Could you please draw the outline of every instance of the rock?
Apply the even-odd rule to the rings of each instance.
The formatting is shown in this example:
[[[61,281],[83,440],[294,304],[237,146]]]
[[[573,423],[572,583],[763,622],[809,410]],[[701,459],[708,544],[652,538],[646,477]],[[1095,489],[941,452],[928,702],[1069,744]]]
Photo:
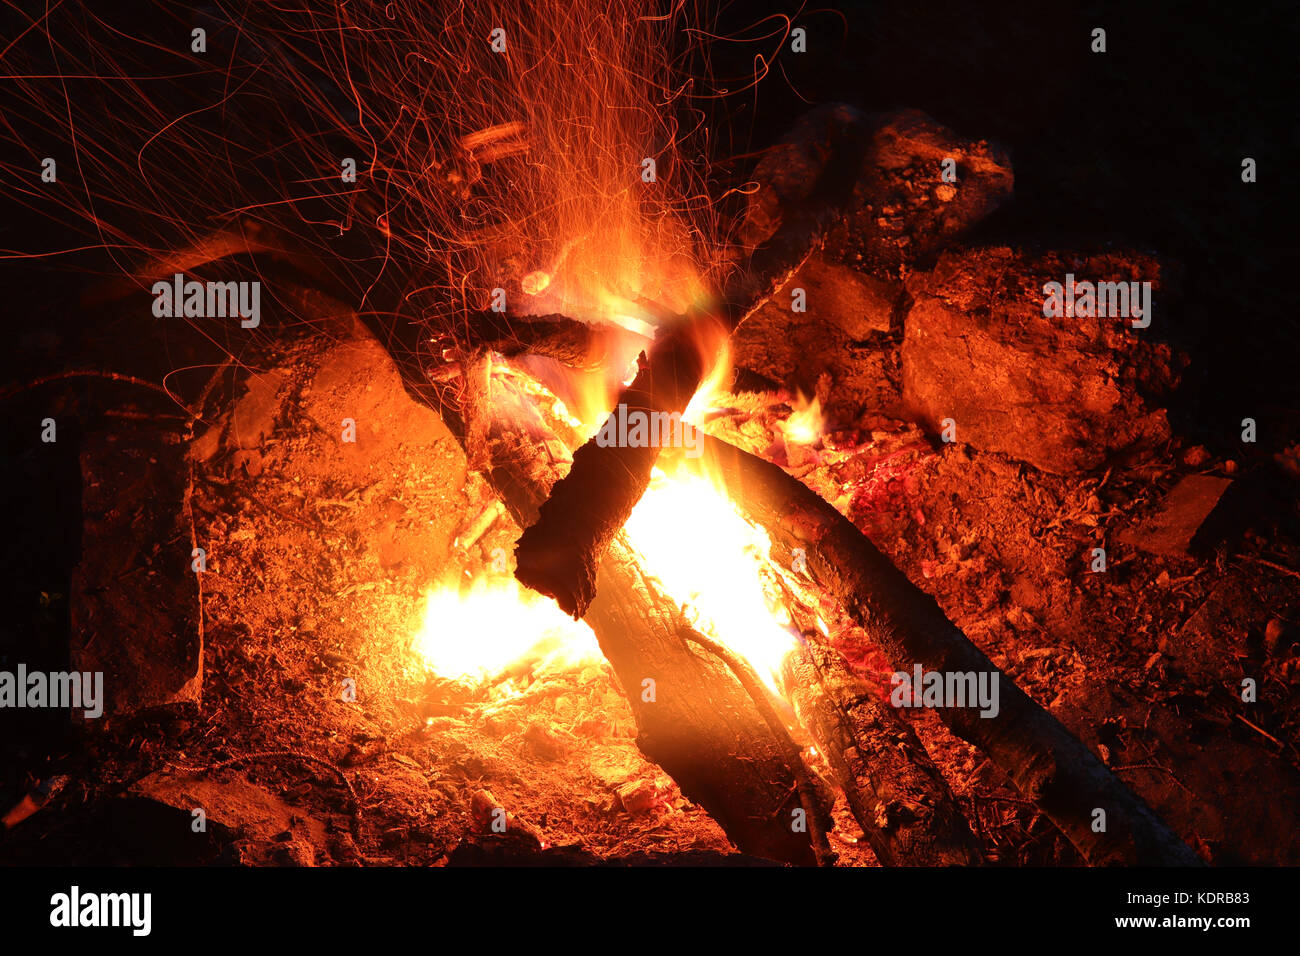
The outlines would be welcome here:
[[[828,235],[827,252],[833,258],[859,265],[880,278],[899,278],[901,269],[921,263],[946,247],[1008,199],[1013,193],[1014,177],[1009,159],[1004,150],[987,142],[964,139],[920,111],[908,109],[869,118],[872,131],[854,190],[849,216]],[[944,181],[944,160],[954,160],[956,182]]]
[[[324,354],[305,394],[301,410],[318,428],[312,439],[322,443],[322,461],[343,480],[371,482],[392,472],[388,461],[395,456],[424,455],[430,462],[440,459],[439,446],[452,447],[456,442],[435,411],[411,400],[406,393],[398,368],[385,348],[358,322],[351,337],[343,338]],[[465,481],[465,467],[461,464],[445,478],[458,489]],[[355,427],[354,440],[344,440],[344,420],[351,420]]]
[[[628,782],[637,779],[646,769],[647,765],[634,748],[629,747],[592,749],[588,757],[588,769],[599,784],[608,790],[615,791]]]
[[[1190,555],[1194,547],[1202,548],[1209,544],[1216,530],[1209,519],[1232,484],[1232,480],[1209,475],[1185,475],[1168,494],[1155,514],[1136,527],[1122,530],[1117,537],[1122,542],[1152,553],[1175,557]]]
[[[165,443],[155,431],[118,424],[113,432],[87,434],[82,447],[83,505],[82,559],[71,574],[71,666],[76,671],[103,672],[104,715],[122,714],[157,706],[201,701],[203,639],[198,611],[199,577],[191,568],[191,531],[184,510],[186,465],[184,445]]]
[[[1224,678],[1226,662],[1246,659],[1249,653],[1248,638],[1252,627],[1258,627],[1255,608],[1258,600],[1246,580],[1226,578],[1216,584],[1206,599],[1175,633],[1166,636],[1160,641],[1159,648],[1179,670],[1186,674],[1193,686],[1217,688]]]
[[[620,804],[624,811],[632,815],[644,814],[663,804],[663,798],[654,782],[646,779],[640,779],[627,782],[619,786],[616,791],[616,795]]]
[[[275,421],[281,408],[281,393],[288,381],[285,375],[276,370],[250,376],[246,382],[247,393],[235,404],[232,416],[230,440],[234,447],[246,450],[259,448],[263,440],[273,433]]]
[[[142,844],[172,844],[178,853],[189,843],[197,856],[212,838],[221,843],[232,844],[239,862],[248,865],[282,865],[315,866],[318,853],[328,856],[328,838],[324,822],[307,816],[240,774],[224,781],[213,776],[192,776],[184,773],[156,772],[133,784],[115,812],[120,818],[133,820],[139,831],[134,838]],[[195,810],[203,810],[206,830],[194,832]]]
[[[829,375],[830,386],[826,410],[834,420],[853,421],[864,411],[889,413],[898,410],[900,396],[894,341],[888,337],[895,312],[906,292],[901,284],[890,283],[814,256],[765,304],[740,325],[732,337],[733,360],[738,365],[784,387],[811,397],[823,375]],[[801,287],[805,292],[806,312],[792,311],[792,293]]]
[[[540,721],[535,721],[530,723],[521,736],[521,743],[526,751],[543,760],[550,761],[556,760],[565,753],[568,748],[565,743],[547,724]]]
[[[765,150],[752,175],[757,187],[750,196],[738,240],[749,251],[783,233],[798,233],[819,215],[814,210],[827,196],[846,206],[847,215],[826,234],[829,259],[861,267],[882,279],[900,279],[901,267],[914,265],[946,246],[1003,203],[1012,194],[1014,178],[1006,152],[985,142],[964,139],[918,110],[905,110],[868,116],[845,104],[826,104],[806,113],[780,142]],[[953,160],[955,182],[944,179],[944,162]]]
[[[263,471],[263,458],[259,451],[252,449],[250,450],[241,450],[234,453],[231,458],[231,464],[234,469],[238,470],[242,469],[249,477],[256,478]]]
[[[536,827],[509,811],[487,790],[479,789],[472,793],[470,811],[473,824],[478,833],[496,835],[520,844],[530,849],[546,848],[547,842]]]
[[[225,425],[223,420],[209,427],[191,441],[189,448],[190,457],[196,462],[205,463],[209,462],[222,448]]]
[[[893,418],[902,415],[901,373],[897,348],[889,344],[855,343],[838,330],[828,326],[818,327],[792,320],[789,314],[768,304],[741,327],[733,337],[733,354],[738,367],[758,374],[764,387],[783,386],[792,394],[815,395],[822,376],[828,377],[827,401],[823,403],[828,428],[848,427],[866,412]],[[749,382],[743,387],[754,389],[757,383]]]
[[[1268,656],[1290,656],[1300,641],[1300,628],[1295,625],[1280,618],[1274,617],[1268,621],[1265,630],[1265,649]]]
[[[758,187],[750,196],[739,236],[740,243],[751,249],[771,238],[783,224],[801,212],[837,156],[860,156],[868,129],[865,115],[846,104],[834,103],[817,107],[801,117],[781,141],[766,150],[752,173]]]
[[[1173,391],[1186,359],[1155,339],[1151,329],[1134,329],[1126,318],[1045,318],[1043,286],[1073,273],[1080,281],[1151,281],[1153,323],[1162,323],[1177,292],[1170,267],[1147,255],[1129,252],[1105,252],[1090,257],[1066,253],[1033,254],[1008,248],[985,248],[945,253],[931,272],[917,274],[907,283],[914,301],[906,317],[901,355],[903,400],[913,416],[936,434],[946,418],[956,422],[956,440],[980,449],[1005,453],[1051,473],[1066,474],[1097,468],[1118,452],[1148,448],[1168,440],[1170,431],[1165,411],[1157,403]]]
[[[829,262],[818,255],[809,259],[775,298],[782,304],[791,303],[794,288],[804,288],[808,317],[813,321],[827,322],[837,327],[851,339],[862,340],[870,338],[873,333],[890,331],[893,313],[903,293],[902,286],[862,274],[848,267]]]

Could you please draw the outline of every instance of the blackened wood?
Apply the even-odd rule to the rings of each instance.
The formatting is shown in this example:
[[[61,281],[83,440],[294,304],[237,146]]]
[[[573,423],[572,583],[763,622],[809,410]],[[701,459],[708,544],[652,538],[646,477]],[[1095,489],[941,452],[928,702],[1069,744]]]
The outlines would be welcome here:
[[[801,722],[813,736],[845,794],[850,809],[879,862],[885,866],[977,865],[983,861],[974,837],[948,785],[925,750],[914,730],[879,696],[879,691],[855,676],[835,650],[809,640],[785,659],[783,686]]]
[[[1066,728],[1003,673],[947,617],[934,599],[918,588],[847,519],[807,487],[772,464],[705,435],[701,457],[683,460],[711,476],[750,520],[768,529],[779,557],[792,563],[797,548],[815,582],[838,600],[850,619],[876,644],[897,671],[911,673],[916,663],[927,671],[997,674],[1000,707],[995,717],[984,717],[976,707],[937,707],[938,716],[958,736],[980,749],[1004,772],[1025,797],[1036,804],[1090,864],[1199,865],[1202,861],[1165,823]],[[1104,811],[1104,830],[1097,830],[1098,810]]]
[[[574,368],[595,369],[603,367],[611,358],[612,344],[621,337],[630,337],[631,333],[612,327],[585,323],[560,315],[520,317],[487,311],[472,316],[458,342],[465,342],[471,351],[490,349],[508,358],[531,354],[552,358]]]
[[[800,749],[795,743],[782,719],[769,699],[769,694],[750,664],[730,649],[687,626],[678,630],[688,641],[704,648],[725,663],[756,705],[765,721],[785,750],[787,766],[791,767],[796,777],[800,801],[818,865],[825,866],[833,865],[836,858],[829,845],[826,830],[830,824],[828,808],[823,806],[813,775],[804,764]]]
[[[679,632],[685,623],[678,609],[656,586],[620,533],[611,543],[598,569],[599,592],[585,616],[625,691],[638,725],[638,748],[674,779],[685,795],[703,807],[742,852],[803,865],[816,862],[808,833],[794,830],[794,810],[802,808],[796,778],[779,739],[766,724],[754,703],[726,666],[707,653],[690,648]]]
[[[657,440],[631,445],[622,440],[603,445],[597,434],[574,453],[573,464],[566,477],[554,485],[535,522],[530,522],[516,547],[516,578],[523,584],[555,599],[562,609],[577,619],[585,614],[595,594],[598,565],[612,539],[618,534],[647,488],[661,449]],[[702,316],[691,322],[680,322],[655,344],[633,383],[622,391],[611,417],[614,428],[630,416],[646,415],[649,423],[664,415],[681,415],[712,364],[707,332],[708,318]]]
[[[704,381],[720,342],[713,334],[717,328],[727,335],[781,288],[816,249],[827,229],[837,220],[849,201],[866,139],[862,115],[848,106],[837,104],[813,112],[796,126],[778,153],[797,157],[798,198],[784,189],[773,193],[781,209],[764,228],[753,231],[756,245],[723,286],[716,304],[673,323],[658,338],[640,375],[617,399],[615,408],[681,413]],[[600,446],[593,437],[575,454],[573,468],[554,488],[535,525],[529,526],[517,545],[517,578],[525,585],[554,598],[567,613],[580,618],[596,592],[595,572],[605,548],[622,526],[645,491],[660,449],[655,447]]]

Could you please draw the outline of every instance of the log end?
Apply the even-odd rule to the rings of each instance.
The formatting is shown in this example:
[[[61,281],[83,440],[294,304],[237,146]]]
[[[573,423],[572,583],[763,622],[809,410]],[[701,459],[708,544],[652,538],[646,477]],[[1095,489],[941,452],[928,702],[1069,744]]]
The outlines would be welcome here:
[[[556,601],[560,608],[576,620],[585,616],[596,594],[597,559],[591,551],[565,542],[552,542],[540,543],[529,538],[529,529],[520,538],[516,547],[516,564],[515,577],[523,585]]]

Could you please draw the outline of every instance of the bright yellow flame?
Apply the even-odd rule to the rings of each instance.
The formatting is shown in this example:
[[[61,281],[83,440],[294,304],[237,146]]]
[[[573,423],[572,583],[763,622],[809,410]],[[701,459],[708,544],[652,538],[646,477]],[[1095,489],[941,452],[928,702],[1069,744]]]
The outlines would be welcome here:
[[[778,694],[782,661],[797,641],[787,610],[765,585],[770,541],[765,531],[748,524],[709,480],[682,469],[668,475],[656,467],[650,486],[625,525],[629,539],[668,595],[686,610],[696,628],[746,659],[769,688]],[[480,578],[465,592],[448,589],[429,593],[422,626],[414,638],[414,648],[431,671],[445,678],[489,679],[525,661],[549,668],[578,666],[603,659],[591,628],[566,616],[553,602],[519,586],[512,577]]]
[[[728,500],[705,478],[681,470],[669,476],[656,468],[650,487],[624,526],[630,540],[669,595],[696,614],[695,627],[748,660],[770,689],[777,692],[782,661],[797,642],[787,610],[763,587],[770,542],[766,532],[747,523]]]
[[[793,413],[780,426],[787,442],[802,445],[814,445],[822,435],[823,419],[819,399],[815,397],[807,404],[801,395]]]
[[[555,603],[521,587],[512,577],[479,578],[463,594],[450,588],[429,593],[422,626],[414,638],[414,648],[429,669],[441,677],[483,679],[499,675],[511,666],[530,659],[549,667],[576,666],[602,658],[595,636],[586,624],[567,617]]]
[[[656,467],[650,485],[624,526],[629,540],[669,597],[685,608],[695,628],[746,659],[772,692],[779,693],[782,663],[798,639],[767,560],[772,545],[766,532],[746,522],[727,497],[709,479],[680,466],[668,472]],[[504,576],[478,580],[466,593],[448,589],[430,595],[423,625],[414,644],[430,669],[445,677],[487,678],[531,658],[544,659],[549,667],[601,659],[598,644],[588,626],[570,619],[552,603]],[[552,411],[571,426],[590,432],[601,418],[576,417],[567,402],[552,398]],[[715,386],[712,381],[700,389],[688,410],[688,417],[702,416]],[[574,400],[584,400],[583,382],[574,379]],[[524,394],[545,393],[544,387],[521,375],[531,385]]]

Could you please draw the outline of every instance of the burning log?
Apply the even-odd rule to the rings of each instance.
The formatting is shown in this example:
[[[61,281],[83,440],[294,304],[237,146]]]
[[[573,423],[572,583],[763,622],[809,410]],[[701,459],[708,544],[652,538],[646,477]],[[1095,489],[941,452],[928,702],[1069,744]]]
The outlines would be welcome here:
[[[848,614],[900,669],[915,662],[927,670],[996,673],[1002,689],[999,715],[989,720],[966,708],[940,708],[939,715],[956,734],[984,751],[1028,798],[1034,801],[1090,863],[1198,864],[1200,859],[1063,726],[1005,677],[946,617],[933,599],[919,590],[846,519],[805,486],[774,465],[705,436],[703,457],[693,462],[722,486],[750,520],[765,527],[784,557],[801,548],[816,582],[839,600]],[[741,849],[779,859],[813,860],[807,841],[790,842],[757,809],[784,795],[783,814],[796,807],[794,775],[752,703],[726,671],[687,652],[677,631],[679,614],[670,601],[657,593],[615,534],[620,549],[599,565],[598,590],[586,617],[627,689],[638,721],[641,749],[675,778],[685,793],[705,806]],[[541,447],[564,449],[528,403],[515,399],[515,408],[503,408],[509,396],[494,395],[495,413],[487,402],[485,378],[465,390],[463,406],[439,405],[453,430],[464,436],[472,460],[488,466],[490,479],[520,524],[528,525],[541,508],[558,459],[554,453],[540,465],[529,465]],[[662,690],[665,674],[675,693],[658,701],[672,706],[648,706],[634,691],[647,676]],[[839,740],[849,722],[823,731],[824,739]],[[1106,811],[1106,830],[1092,830],[1098,809]],[[719,714],[735,722],[727,728],[716,725]],[[518,425],[531,415],[535,421],[527,430]],[[428,401],[423,383],[412,390]]]
[[[585,616],[626,690],[639,726],[639,748],[674,778],[686,794],[704,806],[743,851],[796,862],[809,862],[807,842],[789,846],[786,835],[794,808],[803,808],[816,860],[827,863],[832,856],[819,827],[820,807],[802,760],[747,665],[685,624],[676,606],[656,589],[621,533],[613,538],[597,571],[595,597]],[[872,700],[852,701],[845,692],[853,678],[827,655],[799,666],[795,702],[838,772],[851,804],[882,863],[911,865],[979,863],[971,834],[952,796],[910,728]],[[471,459],[486,469],[521,524],[535,515],[556,472],[556,440],[533,405],[498,387],[489,397],[485,367],[477,369],[474,387],[465,390],[463,410],[469,421]],[[681,640],[683,636],[726,664],[690,653]],[[639,693],[651,679],[652,700]]]
[[[758,676],[746,662],[726,647],[689,628],[683,628],[681,632],[685,639],[708,650],[727,665],[752,699],[775,736],[785,745],[787,763],[795,772],[800,800],[819,865],[832,865],[835,859],[827,840],[821,820],[822,810],[812,775],[804,765],[801,753],[789,734],[776,710],[768,700]]]
[[[681,634],[686,625],[678,609],[654,585],[621,534],[612,541],[598,572],[599,592],[584,619],[596,633],[602,649],[625,689],[637,722],[639,749],[673,778],[685,794],[705,808],[741,851],[805,865],[817,861],[807,834],[792,829],[796,808],[815,820],[803,803],[798,779],[801,768],[792,764],[785,740],[771,728],[751,697],[724,665],[707,656],[692,653]]]
[[[684,794],[704,808],[742,852],[801,865],[812,865],[817,859],[807,833],[792,826],[795,810],[802,809],[796,770],[790,766],[786,745],[771,729],[751,697],[725,666],[707,655],[694,654],[682,636],[683,616],[672,600],[660,592],[620,534],[614,534],[596,571],[599,592],[584,614],[625,691],[638,725],[638,747],[676,781]],[[472,463],[483,470],[513,516],[522,524],[533,522],[568,452],[531,404],[507,388],[493,388],[486,362],[471,368],[458,398],[436,398],[408,374],[403,374],[411,391],[423,400],[436,402],[452,430],[463,442]]]
[[[897,670],[907,672],[917,665],[929,672],[997,675],[1000,707],[991,717],[972,707],[937,707],[939,717],[956,734],[981,750],[1047,815],[1090,864],[1199,865],[1201,860],[1159,817],[1053,716],[1023,692],[952,624],[934,599],[920,590],[844,516],[781,468],[706,435],[701,458],[685,460],[717,481],[748,519],[767,528],[779,556],[789,561],[799,551],[815,581],[838,600],[848,615],[884,653]]]
[[[530,354],[552,358],[570,367],[581,369],[601,369],[610,358],[614,343],[620,336],[629,338],[632,334],[616,328],[579,322],[562,315],[530,317],[515,317],[489,311],[475,314],[470,321],[469,338],[475,353],[491,350],[509,358]]]
[[[568,476],[555,483],[549,496],[518,542],[516,578],[526,586],[554,598],[562,609],[577,619],[585,615],[595,595],[598,566],[611,541],[617,535],[649,485],[652,470],[661,450],[659,442],[605,444],[598,434],[577,450]],[[632,384],[621,393],[613,415],[644,416],[649,423],[671,418],[677,421],[708,372],[712,356],[701,336],[709,320],[702,316],[693,323],[679,322],[658,341]]]
[[[948,786],[911,727],[892,712],[886,702],[852,674],[837,652],[810,640],[787,657],[783,685],[799,717],[817,741],[846,796],[849,807],[881,865],[975,865],[983,862],[976,841]]]

